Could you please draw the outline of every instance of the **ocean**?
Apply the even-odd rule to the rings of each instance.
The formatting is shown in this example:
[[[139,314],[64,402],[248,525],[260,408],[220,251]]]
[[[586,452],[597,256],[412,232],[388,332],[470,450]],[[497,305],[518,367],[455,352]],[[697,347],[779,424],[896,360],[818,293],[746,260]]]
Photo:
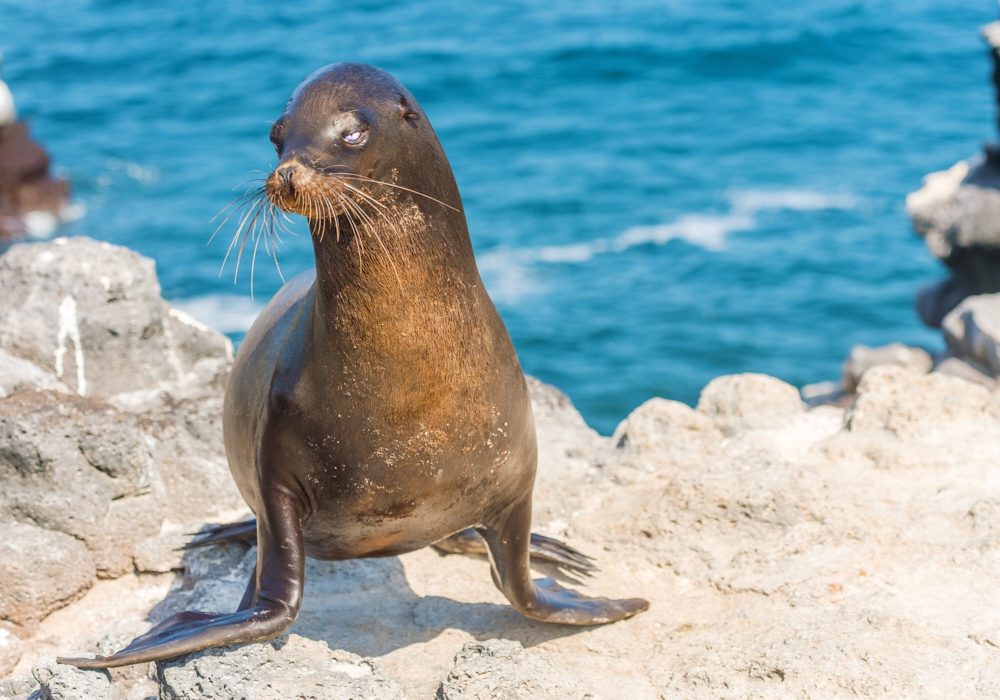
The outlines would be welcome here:
[[[912,307],[915,288],[944,274],[913,232],[903,201],[927,173],[973,155],[997,136],[990,61],[978,28],[998,16],[995,2],[906,0],[773,2],[728,0],[600,2],[576,0],[537,2],[202,2],[140,3],[51,0],[0,2],[2,71],[35,137],[45,145],[85,214],[55,235],[84,235],[128,246],[156,260],[164,297],[239,341],[255,314],[282,283],[272,262],[258,255],[251,299],[249,265],[234,283],[232,262],[219,273],[232,227],[208,244],[214,215],[234,198],[234,187],[277,162],[267,134],[295,86],[314,69],[337,61],[361,61],[385,68],[408,86],[431,119],[455,171],[484,280],[506,323],[526,371],[566,391],[591,425],[606,435],[641,402],[656,395],[693,404],[706,382],[721,374],[763,371],[798,386],[837,377],[851,345],[902,342],[940,350],[940,334],[922,327]],[[300,220],[278,254],[286,277],[313,265],[307,228]]]

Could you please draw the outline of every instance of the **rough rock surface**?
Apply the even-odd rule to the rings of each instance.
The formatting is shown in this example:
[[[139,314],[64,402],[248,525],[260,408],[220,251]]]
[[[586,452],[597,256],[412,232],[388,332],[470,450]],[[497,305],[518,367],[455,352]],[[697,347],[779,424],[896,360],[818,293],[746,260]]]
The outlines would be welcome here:
[[[0,348],[51,373],[77,393],[105,398],[122,392],[146,389],[160,381],[179,380],[200,359],[229,357],[232,346],[224,336],[200,324],[162,300],[153,261],[127,249],[81,237],[45,243],[14,246],[0,258],[0,299],[5,300],[0,310]]]
[[[455,659],[455,665],[442,683],[437,696],[442,700],[562,700],[575,697],[596,697],[591,693],[582,692],[576,679],[542,652],[526,652],[520,642],[499,639],[466,643]]]
[[[58,664],[51,658],[42,658],[32,667],[32,674],[41,687],[38,700],[112,700],[111,680],[108,671],[81,670],[76,667]]]
[[[290,698],[308,698],[312,700],[401,700],[405,697],[399,687],[387,678],[374,661],[343,651],[330,649],[325,643],[305,639],[296,635],[285,635],[269,642],[247,645],[231,650],[209,650],[189,655],[178,660],[158,664],[161,700],[200,700],[207,697],[216,700],[286,700]]]
[[[88,548],[79,540],[62,533],[27,524],[0,524],[0,618],[21,625],[30,625],[40,620],[53,611],[80,597],[92,584],[95,573],[95,566]],[[4,669],[5,630],[0,629],[0,674],[8,672],[10,668]]]
[[[857,345],[852,348],[843,368],[842,386],[845,392],[851,394],[855,393],[858,385],[865,372],[872,367],[880,365],[895,365],[905,367],[917,373],[925,373],[930,371],[934,364],[933,359],[927,351],[920,348],[909,347],[900,343],[892,343],[888,345],[874,348],[863,345]]]
[[[1000,149],[992,144],[986,148],[986,156],[967,161],[961,161],[948,170],[927,175],[922,188],[908,195],[906,205],[918,234],[923,236],[929,250],[950,268],[952,276],[941,282],[921,288],[917,296],[917,310],[924,322],[937,328],[944,316],[966,296],[1000,292]]]
[[[994,377],[1000,375],[1000,352],[997,347],[1000,342],[1000,294],[988,294],[968,297],[944,318],[942,330],[949,349],[957,355],[978,364]]]

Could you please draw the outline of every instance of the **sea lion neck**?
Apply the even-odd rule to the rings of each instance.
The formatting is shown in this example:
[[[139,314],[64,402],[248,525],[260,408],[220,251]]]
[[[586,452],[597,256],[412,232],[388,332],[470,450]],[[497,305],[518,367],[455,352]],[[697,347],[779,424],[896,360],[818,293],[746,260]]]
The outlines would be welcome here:
[[[482,304],[486,293],[477,269],[463,214],[454,211],[432,212],[408,199],[407,203],[370,225],[352,226],[342,214],[338,220],[324,219],[310,221],[316,269],[315,293],[310,312],[314,338],[322,345],[337,344],[347,330],[366,334],[376,325],[389,333],[407,334],[416,309],[436,309],[443,319],[456,319],[465,315],[464,309]]]

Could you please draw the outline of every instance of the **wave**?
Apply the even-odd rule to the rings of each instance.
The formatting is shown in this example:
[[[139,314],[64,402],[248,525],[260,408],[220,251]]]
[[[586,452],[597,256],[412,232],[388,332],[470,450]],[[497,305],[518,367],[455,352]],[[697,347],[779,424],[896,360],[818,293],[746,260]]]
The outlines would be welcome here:
[[[246,333],[264,307],[264,304],[247,297],[230,294],[211,294],[202,296],[169,301],[172,305],[188,314],[198,321],[227,334]]]
[[[729,211],[722,214],[695,213],[685,214],[666,224],[631,227],[616,237],[595,239],[589,242],[521,249],[496,248],[479,256],[479,267],[494,301],[504,304],[514,302],[528,295],[542,291],[545,287],[531,273],[530,268],[539,264],[581,263],[603,254],[620,253],[634,247],[650,244],[661,245],[673,240],[680,240],[709,251],[717,252],[725,249],[729,234],[754,229],[757,225],[756,214],[768,210],[815,211],[830,209],[853,210],[860,202],[851,194],[833,194],[790,189],[786,190],[753,190],[733,191],[728,194]]]

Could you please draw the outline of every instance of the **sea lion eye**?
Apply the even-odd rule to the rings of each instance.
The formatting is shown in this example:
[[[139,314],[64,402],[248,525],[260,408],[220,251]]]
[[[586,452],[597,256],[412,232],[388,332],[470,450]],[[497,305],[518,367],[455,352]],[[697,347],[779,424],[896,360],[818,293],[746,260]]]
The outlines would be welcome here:
[[[361,143],[365,140],[366,134],[366,130],[360,130],[344,134],[342,137],[345,142],[352,145],[357,145]]]

